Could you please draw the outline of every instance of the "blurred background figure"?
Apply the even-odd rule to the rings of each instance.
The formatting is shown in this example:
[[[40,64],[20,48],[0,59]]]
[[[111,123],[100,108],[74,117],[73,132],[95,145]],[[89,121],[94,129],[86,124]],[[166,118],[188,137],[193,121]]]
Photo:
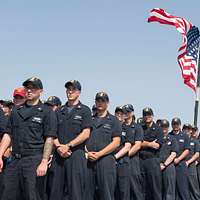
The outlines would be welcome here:
[[[162,121],[161,119],[157,119],[156,124],[160,127],[161,127]]]
[[[14,103],[10,100],[4,100],[3,104],[3,108],[2,109],[4,113],[4,114],[6,117],[10,116],[12,109],[14,105]]]
[[[124,113],[122,107],[123,109],[123,106],[119,106],[117,107],[116,107],[115,111],[115,115],[122,124],[124,121]]]
[[[26,100],[26,92],[24,88],[25,87],[18,87],[20,88],[16,88],[13,93],[13,102],[15,106],[18,106],[24,104]]]
[[[61,107],[62,103],[60,99],[56,96],[50,96],[45,103],[47,105],[52,108],[53,111],[55,111],[59,109]]]

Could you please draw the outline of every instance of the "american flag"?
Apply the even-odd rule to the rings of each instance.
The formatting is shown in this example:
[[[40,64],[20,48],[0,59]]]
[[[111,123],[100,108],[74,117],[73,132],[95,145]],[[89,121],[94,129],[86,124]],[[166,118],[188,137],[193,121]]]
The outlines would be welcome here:
[[[159,8],[156,8],[151,10],[149,19],[148,17],[148,22],[159,22],[159,23],[173,26],[182,34],[183,38],[183,42],[181,46],[178,51],[178,62],[181,69],[183,80],[184,78],[184,83],[195,91],[196,91],[197,84],[198,68],[198,62],[199,48],[200,36],[198,28],[194,26],[189,22],[183,18],[175,16],[172,15]]]

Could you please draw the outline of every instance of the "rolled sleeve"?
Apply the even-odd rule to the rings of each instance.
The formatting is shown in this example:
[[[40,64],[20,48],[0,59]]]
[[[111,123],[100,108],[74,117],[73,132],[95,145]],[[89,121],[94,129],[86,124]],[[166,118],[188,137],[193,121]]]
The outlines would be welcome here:
[[[157,138],[156,142],[161,146],[163,143],[163,132],[161,128],[159,127],[157,130],[157,135],[156,140]]]
[[[82,118],[83,117],[82,125],[81,126],[82,131],[83,130],[87,128],[91,128],[92,126],[92,115],[90,110],[87,106],[84,110],[83,114]]]
[[[172,152],[178,153],[179,152],[179,148],[177,140],[174,138],[172,138],[172,142],[171,151]]]
[[[136,130],[135,137],[135,141],[143,141],[144,137],[144,132],[141,126],[140,125],[136,125]]]
[[[190,150],[190,142],[189,135],[188,137],[185,133],[184,147],[184,150]]]
[[[112,133],[112,137],[120,137],[122,132],[122,127],[120,123],[117,118],[114,117],[113,120]]]
[[[50,109],[48,109],[46,113],[44,124],[44,136],[47,137],[52,137],[57,138],[57,120],[56,113]]]

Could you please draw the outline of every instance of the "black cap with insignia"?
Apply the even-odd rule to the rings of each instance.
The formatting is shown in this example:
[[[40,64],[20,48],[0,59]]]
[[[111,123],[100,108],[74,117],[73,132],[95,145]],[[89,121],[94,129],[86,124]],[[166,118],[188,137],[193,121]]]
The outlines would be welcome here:
[[[175,117],[174,119],[173,117],[171,124],[174,125],[176,124],[181,125],[181,121],[180,118]]]
[[[193,125],[192,128],[193,131],[198,131],[198,127]]]
[[[79,81],[75,80],[71,80],[65,83],[65,88],[69,88],[71,86],[80,91],[81,91],[81,85]]]
[[[162,120],[161,121],[161,127],[168,127],[169,129],[169,121],[165,119],[164,119]]]
[[[115,109],[115,113],[119,112],[123,112],[123,106],[117,106]]]
[[[155,115],[153,113],[153,110],[151,108],[147,107],[143,109],[143,116],[151,115]]]
[[[125,113],[134,112],[134,110],[133,105],[129,104],[127,104],[123,106],[123,112]]]
[[[96,95],[95,99],[96,101],[100,100],[104,101],[109,102],[109,98],[107,94],[104,92],[98,92]]]
[[[45,104],[53,106],[61,106],[61,104],[62,104],[60,99],[58,97],[54,96],[50,96],[45,103]]]
[[[186,123],[183,125],[183,129],[192,129],[192,125],[188,123]]]
[[[11,107],[15,104],[11,101],[13,100],[4,100],[3,102],[3,106],[7,107]]]
[[[23,86],[26,87],[29,85],[31,85],[35,88],[39,89],[43,89],[43,85],[40,79],[36,77],[32,77],[23,82]]]
[[[162,119],[157,119],[156,124],[159,126],[161,126],[161,123]]]

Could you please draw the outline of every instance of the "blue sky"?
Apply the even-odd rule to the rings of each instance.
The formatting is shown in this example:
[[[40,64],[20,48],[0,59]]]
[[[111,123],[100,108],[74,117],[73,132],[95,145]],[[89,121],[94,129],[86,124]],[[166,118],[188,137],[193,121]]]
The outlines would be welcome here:
[[[110,95],[110,111],[113,112],[115,106],[130,103],[134,104],[136,116],[139,117],[143,108],[150,105],[155,113],[155,118],[170,118],[177,116],[181,118],[183,122],[193,122],[194,101],[195,95],[191,89],[184,85],[176,59],[178,47],[180,47],[182,39],[179,33],[172,27],[160,25],[156,23],[148,24],[146,21],[150,10],[155,7],[166,9],[169,13],[184,17],[192,22],[195,26],[200,26],[199,1],[170,1],[162,0],[158,1],[110,0],[53,0],[34,1],[26,0],[13,1],[0,1],[0,64],[1,76],[0,83],[1,87],[0,98],[7,99],[11,98],[13,89],[21,85],[22,81],[32,76],[37,76],[44,82],[44,99],[51,95],[58,95],[64,103],[66,99],[64,85],[67,80],[78,79],[82,85],[81,101],[87,105],[92,106],[96,92],[105,91]]]

